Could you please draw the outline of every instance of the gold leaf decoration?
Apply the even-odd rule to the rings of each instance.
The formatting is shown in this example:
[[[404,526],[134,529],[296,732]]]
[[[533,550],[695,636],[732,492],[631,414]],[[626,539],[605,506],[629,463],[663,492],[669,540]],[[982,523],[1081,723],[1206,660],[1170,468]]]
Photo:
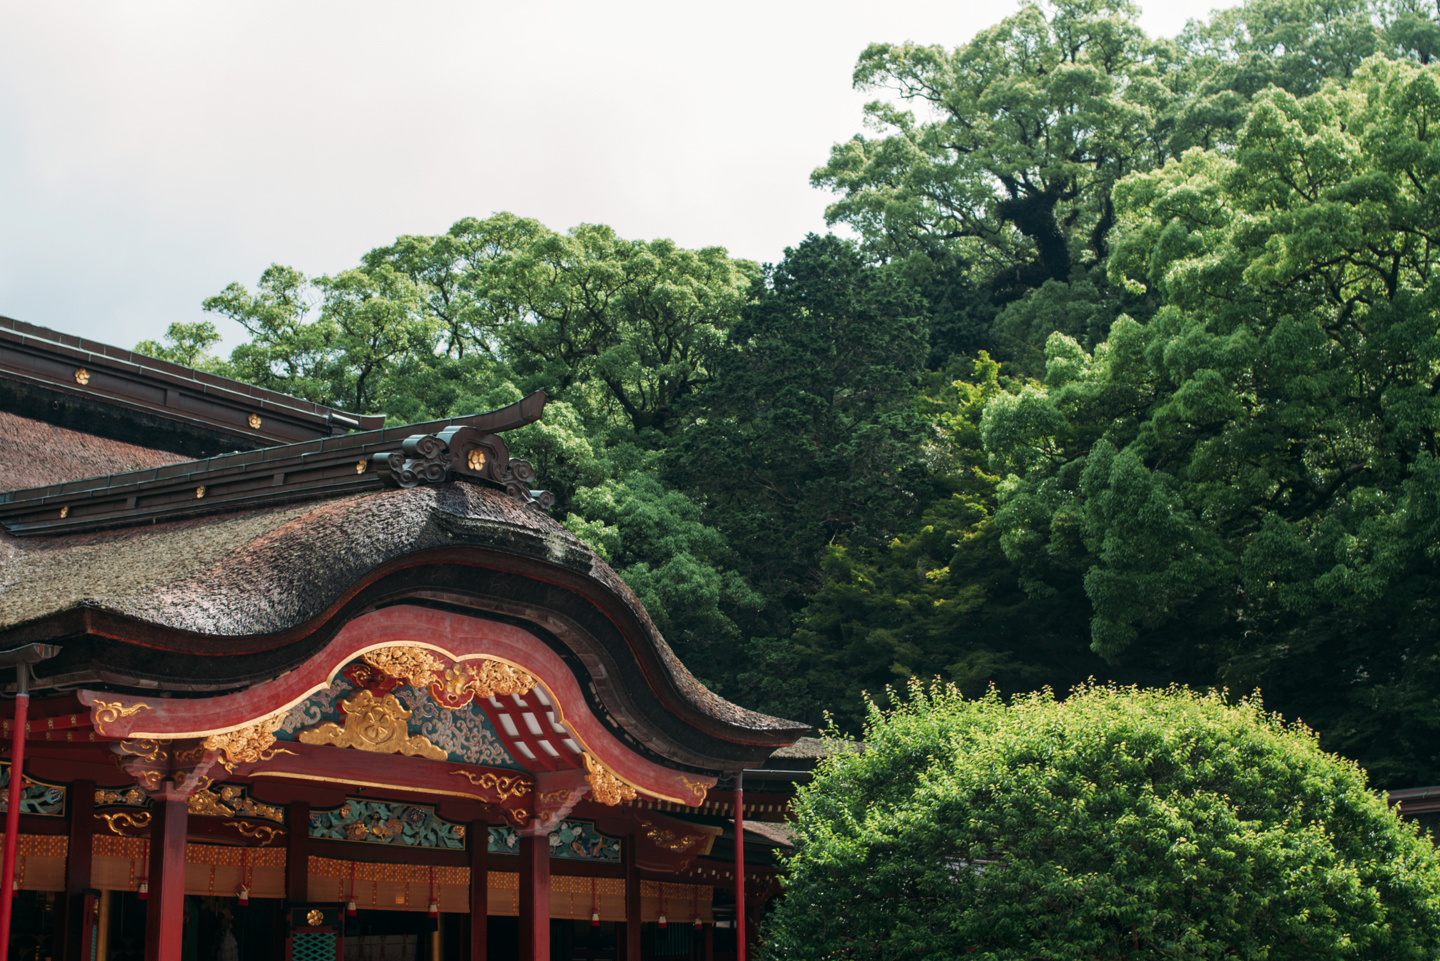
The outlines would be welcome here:
[[[656,824],[643,817],[638,819],[640,824],[645,830],[645,835],[659,846],[667,850],[678,853],[687,850],[704,839],[704,835],[688,834],[678,834],[674,831]]]
[[[422,736],[409,736],[407,721],[411,715],[391,693],[377,699],[370,691],[361,690],[353,698],[340,702],[346,716],[344,727],[330,721],[300,732],[297,740],[309,744],[330,744],[375,753],[425,757],[436,761],[448,758],[447,752]]]
[[[639,795],[635,788],[623,781],[587,751],[581,755],[587,771],[586,780],[590,786],[593,797],[598,801],[608,806],[614,806],[622,802],[636,799]]]
[[[462,770],[455,770],[450,773],[462,776],[472,784],[484,790],[494,790],[499,796],[499,801],[502,803],[511,797],[524,796],[530,792],[530,783],[524,775],[506,776],[498,775],[493,772],[484,772],[478,773]]]
[[[695,800],[697,804],[703,802],[707,795],[709,787],[704,781],[692,779],[682,775],[676,775],[676,779],[682,783]]]
[[[285,832],[281,829],[265,825],[253,825],[238,821],[227,821],[226,825],[235,828],[242,836],[252,838],[258,841],[260,846],[267,846],[274,841],[276,837],[282,836]]]
[[[73,377],[75,381],[82,386],[87,385],[91,377],[88,370],[84,368],[79,368],[74,371]]]
[[[92,706],[95,710],[94,719],[97,729],[101,734],[105,734],[104,725],[113,723],[123,717],[128,717],[137,713],[141,710],[152,709],[151,705],[142,702],[138,702],[127,707],[121,701],[111,702],[96,701]]]
[[[220,764],[232,774],[236,765],[271,759],[279,753],[295,753],[284,749],[273,749],[276,739],[273,734],[284,722],[288,712],[281,711],[241,729],[210,735],[202,745],[207,749],[221,752]]]
[[[486,455],[483,449],[476,447],[470,449],[467,454],[467,466],[472,471],[478,472],[484,469],[486,462]]]
[[[147,830],[150,824],[151,816],[149,812],[134,812],[123,811],[115,813],[99,815],[114,834],[129,837],[137,836]]]
[[[262,418],[257,414],[253,413],[248,416],[247,421],[251,429],[258,429],[262,423]]]
[[[485,699],[499,695],[526,694],[537,685],[538,681],[528,673],[501,661],[485,659],[478,661],[469,661],[453,665],[444,672],[443,680],[431,686],[430,692],[433,699],[443,707],[457,709],[466,705],[473,699]]]
[[[311,909],[307,915],[307,922],[310,926],[315,927],[321,925],[324,920],[324,915],[319,909]]]
[[[426,687],[437,681],[443,666],[439,659],[429,651],[419,647],[406,645],[396,645],[377,649],[362,655],[365,661],[389,677],[402,680],[415,687]]]
[[[164,749],[164,745],[170,742],[144,738],[139,739],[120,741],[120,748],[127,755],[140,758],[149,762],[156,762],[166,759],[167,755]]]

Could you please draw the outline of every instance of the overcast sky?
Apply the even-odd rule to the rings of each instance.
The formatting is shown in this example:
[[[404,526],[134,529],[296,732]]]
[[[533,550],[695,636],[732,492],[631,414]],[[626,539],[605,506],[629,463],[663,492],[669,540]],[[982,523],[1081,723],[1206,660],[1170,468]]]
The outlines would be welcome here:
[[[162,335],[171,322],[203,319],[200,302],[234,280],[252,286],[266,265],[277,261],[313,274],[340,271],[400,234],[441,233],[458,218],[509,210],[559,229],[599,221],[632,238],[670,237],[686,247],[725,245],[734,256],[772,262],[810,231],[823,231],[827,195],[807,183],[831,145],[860,131],[863,96],[850,88],[856,55],[871,41],[914,41],[955,46],[1016,8],[1014,1],[816,0],[711,3],[649,2],[319,2],[315,0],[221,3],[66,0],[8,4],[0,16],[0,186],[0,314],[126,347]],[[1142,19],[1148,33],[1169,36],[1213,6],[1151,1]]]

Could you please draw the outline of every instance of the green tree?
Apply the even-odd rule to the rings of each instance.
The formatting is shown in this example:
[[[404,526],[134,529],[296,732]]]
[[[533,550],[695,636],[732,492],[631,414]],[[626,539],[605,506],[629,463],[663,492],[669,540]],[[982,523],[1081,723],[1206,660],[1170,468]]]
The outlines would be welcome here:
[[[764,957],[777,959],[888,958],[1074,959],[1263,957],[1277,961],[1325,958],[1428,959],[1440,952],[1440,860],[1428,838],[1390,812],[1353,763],[1322,753],[1310,731],[1283,723],[1251,700],[1232,705],[1216,694],[1100,687],[1079,688],[1061,703],[1048,693],[1022,697],[1007,705],[994,693],[968,701],[952,688],[911,686],[909,703],[887,712],[871,707],[862,750],[832,753],[797,799],[796,850],[786,866],[785,896],[766,923]]]
[[[668,457],[670,482],[703,497],[712,518],[746,560],[746,577],[781,605],[776,611],[796,612],[815,585],[824,546],[842,537],[870,543],[888,537],[916,502],[917,485],[925,484],[918,454],[924,428],[908,404],[908,395],[927,354],[922,297],[898,270],[868,265],[854,245],[833,236],[810,236],[770,270],[730,333],[730,350],[717,362],[718,380],[687,408],[693,420]]]
[[[1122,320],[1092,354],[1060,335],[1051,337],[1045,386],[988,405],[982,429],[997,472],[1009,475],[997,517],[1006,551],[1034,582],[1082,577],[1094,611],[1091,628],[1094,649],[1112,659],[1157,643],[1212,663],[1232,685],[1263,683],[1274,705],[1303,717],[1387,782],[1400,778],[1428,783],[1440,770],[1434,749],[1416,752],[1391,736],[1402,727],[1440,722],[1432,705],[1396,724],[1385,723],[1400,702],[1385,693],[1421,689],[1434,679],[1434,546],[1440,533],[1440,397],[1440,290],[1434,282],[1440,155],[1430,132],[1440,107],[1440,75],[1435,68],[1371,59],[1351,80],[1302,99],[1275,88],[1261,94],[1232,152],[1190,152],[1164,169],[1127,180],[1116,189],[1120,239],[1109,266],[1115,283],[1157,292],[1165,304],[1146,326]]]
[[[845,730],[858,730],[863,717],[864,691],[878,691],[914,676],[943,678],[968,695],[980,695],[991,682],[1016,690],[1071,686],[1090,676],[1115,672],[1087,649],[1088,603],[1079,580],[1035,598],[1025,594],[1017,567],[1004,556],[994,518],[1000,477],[988,471],[979,427],[985,406],[998,395],[1020,390],[1022,385],[1001,379],[1000,365],[982,353],[964,377],[936,386],[949,378],[934,377],[917,402],[934,435],[925,446],[925,463],[939,494],[891,540],[877,545],[834,543],[823,560],[824,582],[810,597],[794,637],[811,679],[810,701],[824,705]]]
[[[1031,3],[953,52],[916,44],[873,44],[862,53],[854,73],[855,87],[892,94],[865,107],[868,124],[886,133],[881,138],[856,137],[833,148],[829,162],[814,172],[812,182],[842,195],[827,211],[828,221],[849,223],[877,250],[906,252],[947,246],[962,253],[981,277],[1006,300],[1048,280],[1067,283],[1076,267],[1103,262],[1114,220],[1109,188],[1125,174],[1157,165],[1165,159],[1165,144],[1156,127],[1174,97],[1161,76],[1175,50],[1149,41],[1135,23],[1136,9],[1126,0],[1066,0],[1045,6]]]
[[[200,321],[192,323],[175,322],[168,327],[163,343],[150,340],[142,340],[134,348],[136,352],[184,366],[222,374],[226,372],[224,361],[213,354],[212,349],[220,343],[222,339],[214,324],[208,321]]]

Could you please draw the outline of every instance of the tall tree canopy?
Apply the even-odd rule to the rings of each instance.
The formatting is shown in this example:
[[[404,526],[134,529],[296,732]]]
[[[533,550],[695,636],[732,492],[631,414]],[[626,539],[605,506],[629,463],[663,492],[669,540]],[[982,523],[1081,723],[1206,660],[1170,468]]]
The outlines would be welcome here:
[[[1332,672],[1345,663],[1350,696],[1331,706],[1311,705],[1322,716],[1361,708],[1383,714],[1398,704],[1380,695],[1390,686],[1427,682],[1436,656],[1430,581],[1440,529],[1440,465],[1435,453],[1440,414],[1440,294],[1436,286],[1440,152],[1429,133],[1440,106],[1440,73],[1435,69],[1373,59],[1347,85],[1333,84],[1304,99],[1275,89],[1259,97],[1233,153],[1201,152],[1121,184],[1116,193],[1122,237],[1110,265],[1116,282],[1157,288],[1166,303],[1147,326],[1122,321],[1093,355],[1062,336],[1052,337],[1045,387],[998,399],[986,412],[985,441],[998,468],[1013,475],[998,518],[1008,555],[1040,581],[1063,569],[1081,571],[1094,612],[1092,634],[1095,650],[1116,659],[1143,633],[1158,633],[1170,644],[1209,634],[1222,669],[1237,681],[1275,681],[1282,668],[1305,670],[1321,646]],[[1388,645],[1345,651],[1332,622],[1377,617],[1399,629]],[[1379,744],[1350,744],[1372,763],[1386,764]]]

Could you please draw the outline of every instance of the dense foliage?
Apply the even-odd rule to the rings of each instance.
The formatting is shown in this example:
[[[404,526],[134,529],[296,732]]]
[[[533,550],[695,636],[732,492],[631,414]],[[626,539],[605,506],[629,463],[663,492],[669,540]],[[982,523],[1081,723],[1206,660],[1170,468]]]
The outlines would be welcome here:
[[[140,349],[327,403],[411,422],[498,406],[539,387],[553,396],[546,417],[513,440],[558,497],[556,516],[601,552],[632,583],[684,660],[720,693],[760,709],[817,723],[825,707],[852,730],[862,721],[861,694],[913,676],[939,676],[969,691],[1063,689],[1090,676],[1128,682],[1253,685],[1390,786],[1440,782],[1440,439],[1440,206],[1440,63],[1440,17],[1419,0],[1252,0],[1191,25],[1175,40],[1146,37],[1128,0],[1033,2],[957,49],[877,42],[862,53],[853,79],[879,98],[866,108],[867,133],[835,146],[811,180],[834,193],[828,216],[858,237],[807,236],[768,266],[585,225],[563,233],[511,214],[461,220],[443,235],[402,237],[333,277],[273,265],[252,289],[234,283],[204,306],[243,325],[251,338],[221,359],[213,324],[185,324]]]
[[[825,760],[798,800],[797,845],[788,865],[787,893],[766,923],[764,956],[776,959],[1074,959],[1262,957],[1277,961],[1329,958],[1422,959],[1440,952],[1440,860],[1429,840],[1366,789],[1364,774],[1353,763],[1322,753],[1310,732],[1283,724],[1252,701],[1228,706],[1218,694],[1092,687],[1077,689],[1061,704],[1049,692],[1005,703],[993,693],[974,701],[942,686],[914,686],[910,703],[889,712],[870,706],[863,752],[840,751]]]

